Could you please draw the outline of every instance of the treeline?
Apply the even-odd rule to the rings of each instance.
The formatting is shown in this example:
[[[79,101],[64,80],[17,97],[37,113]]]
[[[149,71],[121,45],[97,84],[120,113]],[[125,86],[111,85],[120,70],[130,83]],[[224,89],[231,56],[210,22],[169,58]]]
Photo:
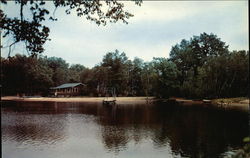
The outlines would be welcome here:
[[[229,51],[228,46],[215,35],[203,33],[198,36],[194,36],[188,40],[184,40],[172,47],[169,58],[155,58],[150,62],[144,62],[141,58],[136,58],[129,60],[125,53],[117,50],[105,54],[101,62],[91,69],[79,64],[71,65],[61,58],[54,57],[38,56],[28,57],[24,55],[16,55],[7,59],[1,58],[1,63],[2,95],[14,95],[18,93],[24,93],[27,95],[33,95],[37,94],[48,95],[49,87],[57,86],[64,83],[73,82],[80,82],[86,84],[85,95],[96,96],[103,96],[108,88],[115,88],[118,96],[145,96],[147,95],[165,98],[172,96],[177,96],[191,98],[209,98],[228,97],[249,96],[249,51]]]

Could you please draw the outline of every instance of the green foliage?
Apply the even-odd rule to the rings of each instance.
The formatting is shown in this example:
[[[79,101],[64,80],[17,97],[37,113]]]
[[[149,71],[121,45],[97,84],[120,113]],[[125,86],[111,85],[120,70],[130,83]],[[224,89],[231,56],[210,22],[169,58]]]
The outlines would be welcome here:
[[[156,85],[156,77],[157,75],[154,70],[153,63],[151,62],[147,62],[143,64],[143,68],[141,74],[141,80],[142,88],[144,93],[143,94],[147,96],[151,96],[156,95],[154,92],[154,85]]]
[[[204,98],[233,97],[246,96],[250,93],[248,92],[249,86],[249,52],[243,51],[237,51],[229,52],[228,47],[224,42],[219,39],[216,35],[203,33],[198,36],[194,36],[188,41],[183,39],[180,44],[173,46],[170,53],[170,60],[174,62],[180,72],[178,76],[178,80],[180,81],[180,91],[179,95],[181,96],[193,98]]]
[[[61,58],[53,57],[49,57],[51,58],[47,58],[48,66],[51,70],[52,68],[53,74],[52,78],[54,85],[52,86],[56,86],[62,84],[66,82],[68,82],[69,78],[68,73],[68,68],[69,64],[65,63],[67,62]]]
[[[81,73],[86,69],[83,65],[77,64],[73,64],[75,65],[71,65],[68,71],[69,81],[70,82],[74,83],[79,82],[81,82]]]
[[[129,68],[130,62],[124,52],[121,53],[117,50],[114,51],[116,52],[108,52],[103,58],[102,62],[97,69],[98,70],[99,68],[99,74],[104,72],[107,74],[105,75],[99,75],[98,77],[99,81],[98,84],[101,89],[104,89],[108,87],[113,87],[116,89],[117,93],[123,95],[127,95],[128,93],[128,86],[127,86],[129,79]]]
[[[131,95],[134,96],[141,96],[145,95],[145,92],[143,91],[142,74],[144,63],[142,59],[136,57],[136,59],[135,57],[131,64],[132,66],[130,73],[130,79]]]
[[[42,93],[42,94],[47,92],[49,87],[53,84],[52,77],[52,73],[53,73],[51,69],[48,69],[48,65],[45,64],[42,59],[37,59],[32,57],[28,57],[20,55],[15,56],[7,59],[3,59],[2,62],[2,68],[3,92],[7,94],[26,93],[30,95],[39,94],[37,93]]]
[[[248,95],[249,83],[249,53],[245,51],[234,51],[232,52],[215,58],[211,58],[202,68],[205,73],[202,74],[203,82],[201,86],[201,88],[206,94],[206,96],[211,95],[211,97],[215,98],[222,97],[233,97],[246,96]]]
[[[166,60],[168,59],[162,58],[154,58],[152,62],[154,69],[156,76],[155,74],[155,79],[156,81],[154,87],[154,91],[158,97],[162,97],[167,98],[171,96],[173,96],[177,94],[179,84],[177,78],[178,73],[179,73],[176,66],[173,62]]]
[[[104,96],[108,88],[115,88],[118,96],[156,96],[162,98],[167,98],[171,96],[178,96],[190,98],[208,98],[249,97],[249,51],[237,51],[229,52],[227,47],[216,35],[203,33],[199,36],[195,36],[188,41],[183,39],[180,44],[173,46],[170,55],[170,59],[162,58],[155,58],[150,62],[145,62],[139,58],[134,58],[134,60],[129,60],[125,53],[117,50],[105,54],[101,63],[90,69],[78,64],[69,66],[63,58],[52,57],[32,56],[28,57],[19,55],[5,59],[1,59],[3,69],[1,76],[3,80],[3,92],[7,94],[26,93],[34,94],[39,92],[46,93],[49,87],[58,85],[69,82],[81,82],[87,85],[84,94],[94,96]]]
[[[40,56],[41,57],[32,56],[28,57],[24,55],[17,54],[16,56],[5,59],[3,58],[1,59],[2,67],[2,72],[1,74],[3,91],[4,95],[14,95],[18,94],[35,95],[47,95],[50,87],[73,81],[75,82],[78,81],[80,82],[80,75],[81,71],[83,71],[85,67],[81,65],[72,65],[69,69],[69,64],[64,60],[60,58],[53,57],[49,58]]]

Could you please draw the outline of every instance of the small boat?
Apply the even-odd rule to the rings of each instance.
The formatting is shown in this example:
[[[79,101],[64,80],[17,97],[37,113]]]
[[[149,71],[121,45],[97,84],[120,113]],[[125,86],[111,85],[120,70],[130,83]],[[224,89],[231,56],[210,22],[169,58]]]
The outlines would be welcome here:
[[[106,90],[106,98],[104,98],[103,103],[103,105],[115,105],[116,103],[116,97],[115,88],[110,88]],[[110,93],[112,97],[109,97]]]
[[[212,100],[208,100],[204,99],[202,101],[204,102],[202,103],[209,104],[213,101]]]
[[[116,100],[103,100],[103,105],[115,105],[116,104]]]

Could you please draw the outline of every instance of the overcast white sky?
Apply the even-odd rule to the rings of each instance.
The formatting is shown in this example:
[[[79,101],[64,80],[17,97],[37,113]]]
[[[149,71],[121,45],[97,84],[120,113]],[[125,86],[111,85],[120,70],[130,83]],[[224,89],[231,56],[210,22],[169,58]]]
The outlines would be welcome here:
[[[45,46],[45,51],[42,55],[61,57],[71,64],[81,64],[88,67],[92,67],[101,61],[103,56],[108,52],[113,51],[117,49],[122,52],[125,52],[130,59],[137,57],[141,58],[145,61],[150,61],[154,57],[168,57],[172,46],[184,39],[189,39],[194,35],[198,35],[203,32],[216,34],[223,41],[228,45],[230,50],[249,50],[248,43],[249,39],[248,12],[248,1],[195,1],[144,1],[141,7],[137,6],[132,2],[125,2],[126,10],[136,15],[130,19],[128,25],[122,23],[110,24],[106,26],[98,26],[94,23],[78,17],[74,14],[66,15],[63,9],[58,9],[56,13],[59,21],[53,22],[46,22],[46,25],[50,27],[50,35],[51,41],[46,42]],[[18,44],[13,51],[12,56],[16,53],[27,54],[22,44]],[[15,5],[10,5],[1,7],[10,14],[14,13]],[[8,49],[1,49],[1,56],[7,57]],[[1,39],[4,46],[11,42],[7,39]]]

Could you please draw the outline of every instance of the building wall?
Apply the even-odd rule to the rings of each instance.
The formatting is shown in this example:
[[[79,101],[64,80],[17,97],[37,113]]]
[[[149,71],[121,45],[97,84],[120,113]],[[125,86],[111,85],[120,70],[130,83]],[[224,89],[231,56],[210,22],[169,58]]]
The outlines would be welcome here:
[[[77,96],[81,94],[82,86],[78,85],[80,86],[69,88],[57,89],[52,92],[54,96]]]

